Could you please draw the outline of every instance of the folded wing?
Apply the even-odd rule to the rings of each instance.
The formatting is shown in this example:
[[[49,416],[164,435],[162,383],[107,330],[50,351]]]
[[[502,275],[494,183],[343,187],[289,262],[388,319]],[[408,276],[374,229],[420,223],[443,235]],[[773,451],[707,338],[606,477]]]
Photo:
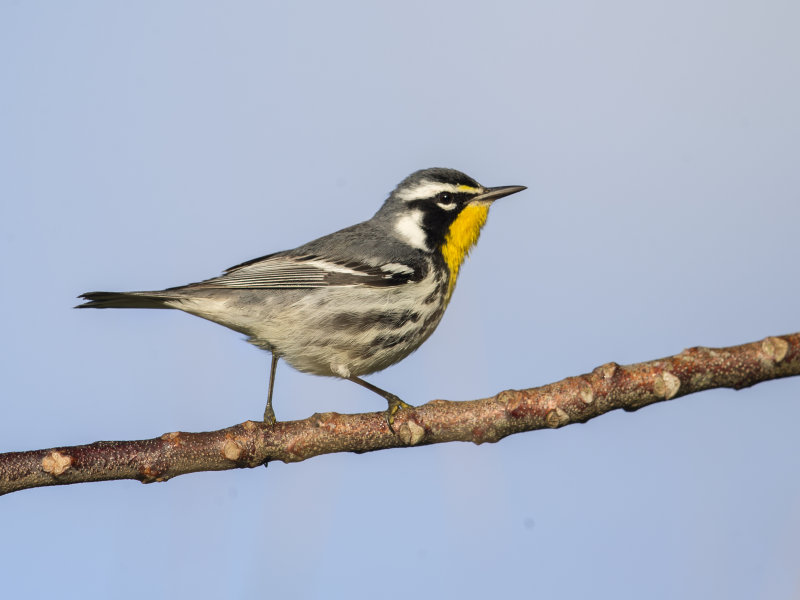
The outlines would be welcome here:
[[[209,288],[262,289],[301,289],[334,286],[394,286],[420,280],[424,275],[421,268],[398,263],[388,263],[375,266],[356,262],[340,262],[313,255],[294,256],[285,254],[273,254],[231,267],[221,276],[191,285]]]

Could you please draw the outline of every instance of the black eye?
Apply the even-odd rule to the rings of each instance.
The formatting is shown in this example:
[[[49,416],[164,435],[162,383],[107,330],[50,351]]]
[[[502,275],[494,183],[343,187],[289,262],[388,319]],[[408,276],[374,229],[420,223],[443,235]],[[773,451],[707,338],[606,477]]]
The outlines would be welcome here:
[[[451,203],[453,200],[452,194],[448,192],[440,192],[437,196],[438,201],[444,203]]]

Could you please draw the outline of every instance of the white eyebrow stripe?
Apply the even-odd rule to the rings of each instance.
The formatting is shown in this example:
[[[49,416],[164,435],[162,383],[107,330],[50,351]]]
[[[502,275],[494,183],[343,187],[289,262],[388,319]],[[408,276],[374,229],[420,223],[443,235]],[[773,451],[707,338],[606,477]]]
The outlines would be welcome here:
[[[416,200],[432,198],[437,194],[443,192],[455,193],[468,191],[470,189],[478,190],[469,186],[437,182],[428,180],[424,180],[412,188],[402,190],[397,193],[397,198],[403,201],[408,202]]]
[[[423,215],[422,211],[416,210],[409,214],[405,214],[398,219],[395,224],[394,229],[404,241],[413,247],[425,251],[429,251],[427,244],[427,236],[421,225]]]

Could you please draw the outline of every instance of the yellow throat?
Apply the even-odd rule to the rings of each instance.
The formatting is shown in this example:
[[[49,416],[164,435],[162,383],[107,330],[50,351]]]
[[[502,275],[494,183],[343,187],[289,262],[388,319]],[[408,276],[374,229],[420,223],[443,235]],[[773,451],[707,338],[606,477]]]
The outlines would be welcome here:
[[[457,278],[460,267],[466,257],[477,241],[481,230],[487,219],[489,208],[489,203],[468,205],[462,210],[450,227],[441,250],[442,254],[450,272],[450,278],[446,298],[446,303],[450,300]]]

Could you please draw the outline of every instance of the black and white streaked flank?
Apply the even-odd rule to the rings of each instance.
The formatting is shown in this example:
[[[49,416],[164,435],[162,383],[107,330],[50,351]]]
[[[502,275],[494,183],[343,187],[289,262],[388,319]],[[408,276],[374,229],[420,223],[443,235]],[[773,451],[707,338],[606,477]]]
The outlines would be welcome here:
[[[282,358],[299,371],[351,379],[389,399],[391,415],[403,404],[397,397],[361,380],[359,376],[382,370],[410,355],[432,334],[441,319],[451,295],[461,263],[475,242],[493,200],[526,189],[520,185],[487,189],[463,173],[450,169],[435,168],[417,171],[402,181],[372,218],[290,250],[271,254],[230,267],[220,277],[159,291],[123,292],[92,292],[81,295],[87,301],[78,308],[173,308],[204,318],[246,334],[250,342],[273,353],[270,401],[276,360]]]

